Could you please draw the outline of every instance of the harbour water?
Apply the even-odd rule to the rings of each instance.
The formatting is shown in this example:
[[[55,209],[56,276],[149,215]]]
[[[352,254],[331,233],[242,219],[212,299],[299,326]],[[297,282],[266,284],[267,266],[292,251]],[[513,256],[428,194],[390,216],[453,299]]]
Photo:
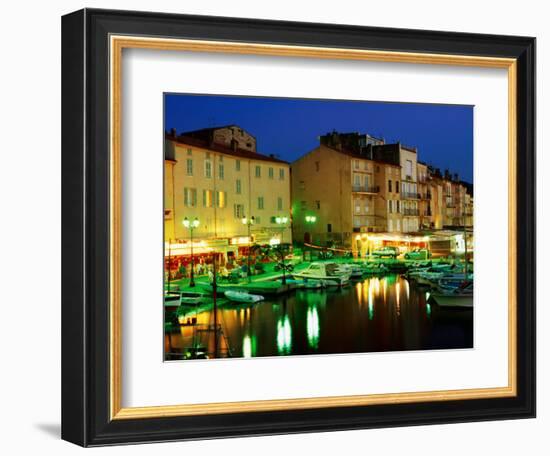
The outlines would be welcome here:
[[[388,275],[384,277],[367,278],[344,287],[319,290],[299,290],[252,305],[224,304],[218,309],[217,322],[222,328],[224,337],[218,337],[218,356],[247,357],[257,357],[291,355],[333,354],[391,351],[473,348],[473,311],[469,309],[442,309],[429,301],[429,293],[399,275]],[[199,342],[205,346],[210,355],[216,351],[213,332],[196,330],[214,323],[213,312],[207,311],[196,314],[198,326],[179,326],[165,333],[165,352],[170,360],[183,359],[186,349]]]

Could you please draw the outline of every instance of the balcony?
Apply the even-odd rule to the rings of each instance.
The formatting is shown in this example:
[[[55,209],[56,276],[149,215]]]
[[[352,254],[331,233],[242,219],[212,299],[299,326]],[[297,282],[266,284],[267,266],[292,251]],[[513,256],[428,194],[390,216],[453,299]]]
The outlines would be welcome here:
[[[404,208],[401,211],[404,216],[417,216],[419,215],[419,211],[418,209]]]
[[[375,194],[379,193],[380,189],[379,190],[379,186],[355,186],[355,184],[352,188],[352,192],[356,193]]]
[[[420,197],[421,195],[415,192],[401,192],[401,199],[420,199]]]

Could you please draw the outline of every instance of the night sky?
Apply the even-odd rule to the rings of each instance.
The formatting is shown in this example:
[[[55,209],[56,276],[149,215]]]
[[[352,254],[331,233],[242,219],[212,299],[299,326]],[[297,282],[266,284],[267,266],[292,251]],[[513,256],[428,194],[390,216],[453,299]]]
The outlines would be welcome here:
[[[437,166],[443,171],[447,168],[453,173],[457,172],[461,180],[473,182],[473,106],[321,100],[175,94],[165,94],[165,130],[174,128],[179,132],[233,124],[238,125],[256,137],[258,151],[264,154],[273,154],[282,159],[291,162],[319,145],[318,137],[331,131],[367,133],[376,137],[382,137],[388,142],[400,141],[404,145],[418,148],[418,160]]]

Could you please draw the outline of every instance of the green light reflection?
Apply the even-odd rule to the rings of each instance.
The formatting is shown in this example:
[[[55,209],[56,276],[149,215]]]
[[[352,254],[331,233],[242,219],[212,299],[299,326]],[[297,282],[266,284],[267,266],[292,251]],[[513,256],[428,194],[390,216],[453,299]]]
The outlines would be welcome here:
[[[284,319],[278,321],[277,326],[277,346],[279,354],[288,354],[291,352],[292,338],[292,331],[288,315],[284,315]]]
[[[307,311],[307,331],[308,343],[310,347],[316,349],[318,348],[320,328],[318,311],[316,307],[309,307]]]

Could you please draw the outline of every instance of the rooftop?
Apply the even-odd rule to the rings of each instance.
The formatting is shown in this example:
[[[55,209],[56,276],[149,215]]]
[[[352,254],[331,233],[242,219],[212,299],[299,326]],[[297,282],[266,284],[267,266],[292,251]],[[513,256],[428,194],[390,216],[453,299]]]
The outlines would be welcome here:
[[[288,165],[289,163],[270,155],[265,155],[258,152],[254,152],[238,148],[233,148],[218,144],[209,142],[209,141],[194,137],[187,136],[185,133],[180,135],[175,135],[171,133],[165,133],[165,138],[177,144],[195,147],[199,147],[210,151],[232,156],[239,158],[277,163]],[[165,157],[166,159],[170,159],[172,157]],[[216,127],[220,129],[224,127]]]

